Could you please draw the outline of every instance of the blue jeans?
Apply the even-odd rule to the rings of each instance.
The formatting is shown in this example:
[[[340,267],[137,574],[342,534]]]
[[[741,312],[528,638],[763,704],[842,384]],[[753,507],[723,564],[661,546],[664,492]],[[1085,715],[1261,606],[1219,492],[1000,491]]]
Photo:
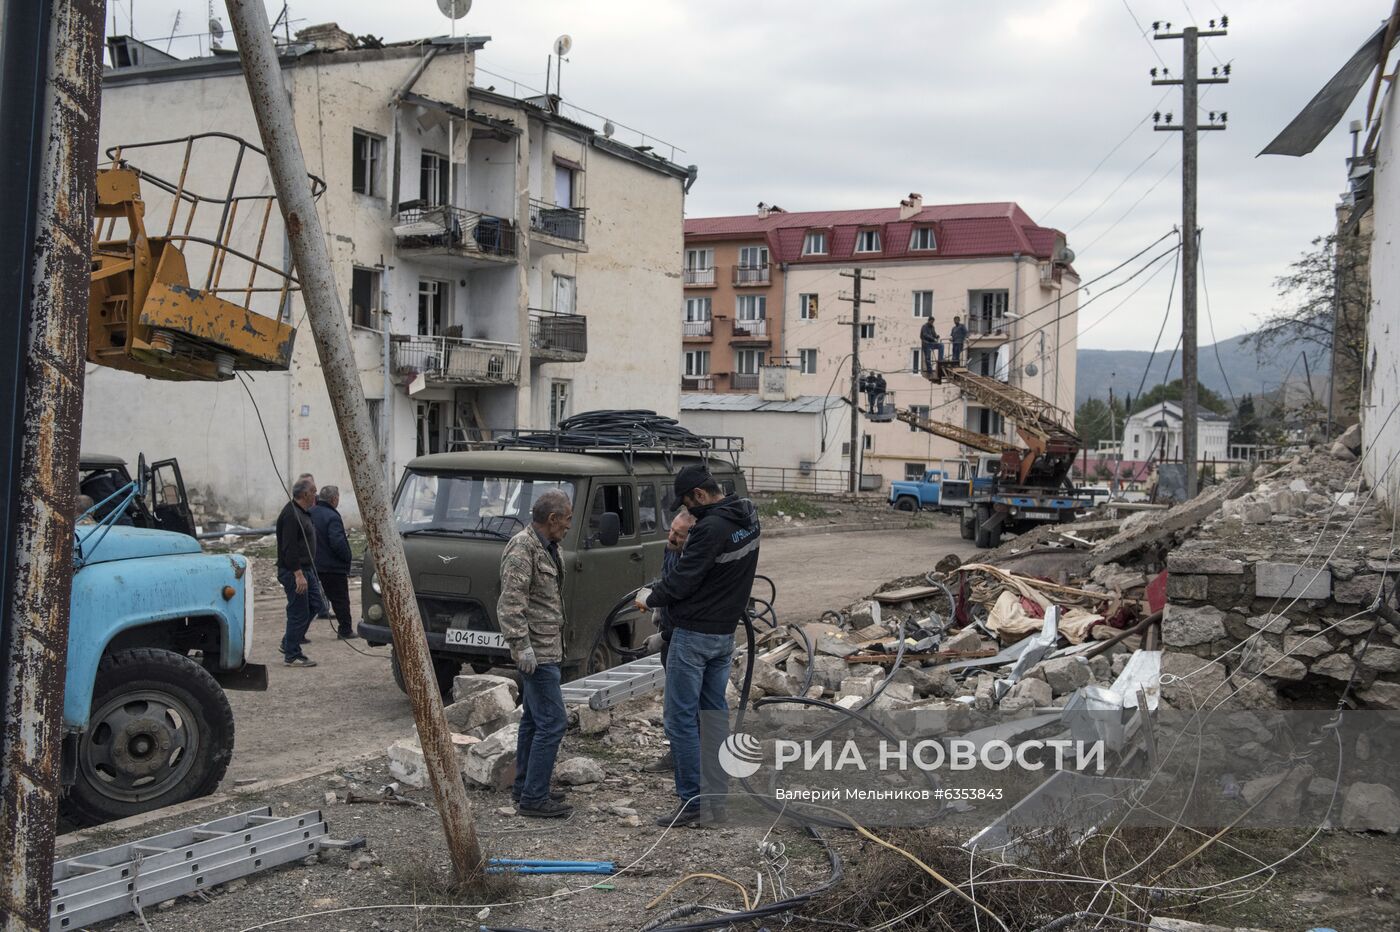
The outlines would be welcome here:
[[[304,571],[308,589],[303,593],[297,593],[294,573],[279,567],[277,571],[277,580],[282,584],[287,598],[286,630],[280,646],[286,660],[291,660],[303,655],[301,641],[308,629],[312,618],[323,610],[324,604],[319,585],[313,571]]]
[[[924,372],[932,372],[932,357],[935,352],[939,362],[943,362],[944,356],[943,344],[939,343],[925,343],[921,344]]]
[[[703,793],[724,793],[727,788],[727,779],[718,764],[718,750],[728,735],[726,690],[734,648],[734,635],[712,635],[676,628],[672,635],[665,668],[664,725],[675,762],[676,792],[684,804]],[[710,805],[723,802],[710,796]]]
[[[521,674],[523,716],[519,724],[513,792],[522,805],[538,805],[548,800],[550,782],[560,744],[568,724],[560,686],[561,676],[560,666],[554,663],[542,664],[529,676]]]

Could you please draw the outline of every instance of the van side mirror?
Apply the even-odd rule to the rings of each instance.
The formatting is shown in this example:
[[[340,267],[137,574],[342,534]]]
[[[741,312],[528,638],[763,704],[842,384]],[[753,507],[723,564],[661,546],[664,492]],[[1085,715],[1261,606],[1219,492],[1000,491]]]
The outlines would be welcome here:
[[[598,516],[598,531],[589,539],[589,543],[599,543],[607,548],[617,545],[621,535],[620,515],[612,512],[605,512]]]

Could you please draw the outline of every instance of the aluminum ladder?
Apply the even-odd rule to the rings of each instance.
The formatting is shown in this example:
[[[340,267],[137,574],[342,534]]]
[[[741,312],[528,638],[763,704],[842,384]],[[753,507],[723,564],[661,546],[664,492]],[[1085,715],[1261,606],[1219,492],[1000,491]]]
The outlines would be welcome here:
[[[561,688],[565,704],[586,704],[594,710],[608,709],[628,699],[651,692],[661,687],[664,681],[664,672],[658,652],[564,684]]]

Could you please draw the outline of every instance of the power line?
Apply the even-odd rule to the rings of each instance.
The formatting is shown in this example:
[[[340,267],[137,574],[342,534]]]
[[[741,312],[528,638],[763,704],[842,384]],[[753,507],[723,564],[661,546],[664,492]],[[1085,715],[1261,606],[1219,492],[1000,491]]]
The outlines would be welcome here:
[[[1205,298],[1208,325],[1213,343],[1212,348],[1220,371],[1231,400],[1232,408],[1238,410],[1238,405],[1219,352],[1219,342],[1213,327],[1213,318],[1208,288],[1206,281],[1204,255],[1203,250],[1198,250],[1198,257],[1200,265],[1202,290]]]
[[[1041,217],[1042,221],[1048,220],[1049,216],[1067,200],[1087,184],[1113,155],[1150,119],[1152,114],[1148,112],[1123,136],[1078,184],[1053,204]],[[1159,100],[1152,110],[1157,110],[1170,92],[1166,92]]]
[[[1177,264],[1173,262],[1173,276],[1166,304],[1166,310],[1156,339],[1137,391],[1136,396],[1140,398],[1147,376],[1165,330],[1166,325],[1171,313],[1171,308],[1177,277]],[[1166,371],[1170,372],[1170,362]]]
[[[1161,56],[1156,47],[1148,36],[1148,31],[1138,19],[1131,7],[1126,0],[1122,0],[1122,4],[1138,30],[1141,37],[1152,51],[1153,54],[1164,67],[1166,63]]]

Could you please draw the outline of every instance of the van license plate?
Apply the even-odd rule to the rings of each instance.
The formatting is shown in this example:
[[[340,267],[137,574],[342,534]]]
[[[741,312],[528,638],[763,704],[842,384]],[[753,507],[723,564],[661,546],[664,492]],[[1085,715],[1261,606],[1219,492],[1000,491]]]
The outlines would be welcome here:
[[[445,643],[449,646],[462,646],[484,648],[499,650],[509,650],[506,640],[502,634],[495,632],[488,632],[465,629],[447,629],[445,636]]]
[[[1030,518],[1051,519],[1056,519],[1060,516],[1057,511],[1037,510],[1025,510],[1022,515]]]

